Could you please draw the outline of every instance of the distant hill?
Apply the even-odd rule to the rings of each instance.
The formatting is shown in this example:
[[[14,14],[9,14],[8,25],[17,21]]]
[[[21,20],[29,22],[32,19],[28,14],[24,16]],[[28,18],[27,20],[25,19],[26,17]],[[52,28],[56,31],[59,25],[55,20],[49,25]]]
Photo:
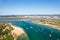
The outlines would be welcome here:
[[[0,15],[0,17],[16,17],[18,15]]]
[[[60,16],[60,14],[55,14],[55,16]]]
[[[60,16],[60,14],[54,14],[52,15],[0,15],[0,17],[12,17],[23,16]]]

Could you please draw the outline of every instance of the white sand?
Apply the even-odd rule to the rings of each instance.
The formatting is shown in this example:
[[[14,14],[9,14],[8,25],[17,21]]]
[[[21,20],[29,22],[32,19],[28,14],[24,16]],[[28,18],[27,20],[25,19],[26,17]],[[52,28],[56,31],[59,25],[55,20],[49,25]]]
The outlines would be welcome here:
[[[16,40],[18,36],[25,34],[24,30],[22,28],[18,27],[15,26],[9,23],[11,26],[12,27],[15,29],[11,31],[12,34],[14,38],[14,40]]]
[[[41,23],[39,23],[32,21],[33,22],[39,24],[46,25],[52,28],[60,30],[60,26],[53,25],[49,24],[44,24],[40,22]]]

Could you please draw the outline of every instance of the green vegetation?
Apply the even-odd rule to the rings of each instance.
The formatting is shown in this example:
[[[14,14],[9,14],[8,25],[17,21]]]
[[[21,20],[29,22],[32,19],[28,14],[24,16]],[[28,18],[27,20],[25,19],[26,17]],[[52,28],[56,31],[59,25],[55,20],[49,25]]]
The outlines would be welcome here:
[[[14,40],[13,35],[12,37],[11,31],[14,29],[11,27],[12,26],[7,23],[0,23],[0,40]]]
[[[33,20],[33,22],[45,24],[49,24],[53,25],[60,26],[60,20],[55,20],[57,21],[51,20]]]
[[[9,35],[10,34],[6,35],[7,36],[2,39],[3,40],[14,40],[13,36],[11,34]]]

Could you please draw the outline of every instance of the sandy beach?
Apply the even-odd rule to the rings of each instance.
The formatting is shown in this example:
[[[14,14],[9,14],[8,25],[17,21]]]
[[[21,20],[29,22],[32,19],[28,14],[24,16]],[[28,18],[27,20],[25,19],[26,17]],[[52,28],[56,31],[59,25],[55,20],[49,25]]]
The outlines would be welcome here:
[[[52,28],[60,30],[60,26],[53,25],[47,24],[43,24],[41,25],[46,25]],[[40,24],[41,24],[41,23],[40,22]]]
[[[11,31],[12,36],[13,34],[14,40],[15,40],[19,37],[18,36],[25,34],[24,30],[22,28],[15,26],[10,23],[8,23],[12,26],[10,27],[13,27],[14,30]]]
[[[60,30],[60,26],[53,25],[49,24],[44,24],[40,22],[41,23],[39,23],[32,21],[32,22],[43,25],[46,25],[52,28]]]
[[[43,24],[49,26],[56,29],[60,30],[60,26],[53,25],[47,24]]]

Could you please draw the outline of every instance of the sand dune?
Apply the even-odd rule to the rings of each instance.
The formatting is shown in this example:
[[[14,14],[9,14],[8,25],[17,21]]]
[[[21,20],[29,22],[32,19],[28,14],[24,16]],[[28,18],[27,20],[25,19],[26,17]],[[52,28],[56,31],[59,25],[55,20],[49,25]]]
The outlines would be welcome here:
[[[12,34],[14,38],[14,40],[16,40],[18,36],[25,34],[24,30],[22,28],[18,27],[15,26],[9,23],[11,26],[12,27],[15,29],[11,31]]]

